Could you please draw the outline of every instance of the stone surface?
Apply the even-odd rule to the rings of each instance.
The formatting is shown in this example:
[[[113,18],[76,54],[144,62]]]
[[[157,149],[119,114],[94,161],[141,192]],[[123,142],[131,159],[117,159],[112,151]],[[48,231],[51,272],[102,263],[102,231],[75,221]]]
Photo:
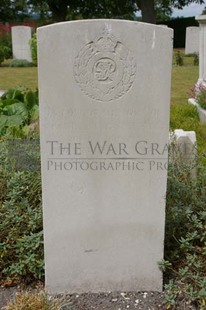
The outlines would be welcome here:
[[[177,129],[171,134],[170,139],[170,159],[175,162],[181,164],[191,164],[191,175],[192,177],[196,177],[196,166],[197,148],[197,144],[196,133],[193,131],[185,131],[181,129]]]
[[[145,290],[162,291],[162,274],[157,264],[163,257],[165,201],[167,174],[170,94],[173,35],[172,30],[164,27],[135,22],[112,20],[88,20],[55,24],[38,29],[38,44],[41,146],[44,222],[45,256],[46,266],[46,288],[52,293],[68,292],[141,291]]]
[[[186,30],[186,39],[185,54],[199,53],[199,27],[187,27]]]
[[[202,83],[205,79],[206,81],[206,47],[205,43],[206,39],[206,15],[202,15],[197,17],[196,18],[196,19],[199,23],[199,76],[198,83]]]
[[[26,26],[15,26],[11,28],[12,38],[12,44],[13,58],[16,59],[24,59],[30,62],[32,61],[31,54],[30,46],[29,42],[31,38],[31,29],[33,28]]]

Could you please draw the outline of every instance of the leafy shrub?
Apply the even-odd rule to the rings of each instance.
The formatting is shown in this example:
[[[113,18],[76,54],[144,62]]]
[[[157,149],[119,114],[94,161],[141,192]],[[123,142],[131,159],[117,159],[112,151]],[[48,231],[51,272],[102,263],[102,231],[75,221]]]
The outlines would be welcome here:
[[[0,97],[0,136],[6,136],[4,135],[15,137],[25,137],[30,133],[30,129],[29,125],[33,122],[38,119],[39,114],[38,101],[38,91],[32,91],[23,87],[17,87],[17,88],[9,90]]]
[[[36,33],[34,33],[30,41],[30,45],[32,58],[32,61],[34,65],[37,65],[37,38]]]
[[[165,244],[165,261],[160,264],[169,269],[171,278],[171,271],[173,277],[165,287],[167,289],[166,300],[168,308],[174,306],[176,300],[180,297],[195,304],[200,309],[205,309],[206,301],[206,281],[205,277],[206,271],[206,213],[205,209],[206,193],[206,172],[205,167],[199,166],[197,179],[190,179],[191,166],[176,167],[175,165],[171,165],[169,170],[167,196]]]
[[[9,58],[9,48],[6,46],[0,45],[0,66],[4,60]]]
[[[181,51],[177,51],[175,55],[175,64],[178,66],[183,66],[184,65],[184,61],[183,56],[180,52]]]
[[[5,58],[4,49],[1,45],[0,47],[0,65],[1,65]]]
[[[9,155],[7,142],[1,142],[0,145],[0,169],[3,174],[3,179],[0,180],[0,186],[3,186],[4,194],[1,195],[0,206],[0,250],[1,254],[0,259],[0,265],[1,273],[4,279],[8,278],[15,279],[24,279],[28,281],[35,279],[40,279],[44,276],[43,261],[43,236],[41,198],[41,184],[40,171],[31,171],[27,170],[23,171],[15,171],[9,163]]]
[[[7,51],[9,51],[8,58],[11,58],[12,56],[12,46],[11,33],[9,29],[7,29],[7,31],[3,34],[4,33],[0,33],[0,46],[2,46],[7,47]]]
[[[5,59],[9,59],[12,55],[11,39],[7,36],[3,37],[0,37],[0,66],[1,64]]]
[[[32,65],[33,64],[28,61],[24,59],[13,59],[10,63],[10,65],[8,66],[13,67],[31,67]]]

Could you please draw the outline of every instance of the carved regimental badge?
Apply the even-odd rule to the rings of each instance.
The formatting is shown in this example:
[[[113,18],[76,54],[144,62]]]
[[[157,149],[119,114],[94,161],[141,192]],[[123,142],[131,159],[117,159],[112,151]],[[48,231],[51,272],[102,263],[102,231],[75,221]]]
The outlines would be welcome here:
[[[107,102],[120,97],[128,91],[132,85],[135,77],[136,69],[136,65],[132,54],[127,47],[126,47],[108,32],[105,32],[95,40],[88,43],[81,49],[78,56],[76,57],[74,65],[74,73],[75,79],[84,93],[94,99]]]

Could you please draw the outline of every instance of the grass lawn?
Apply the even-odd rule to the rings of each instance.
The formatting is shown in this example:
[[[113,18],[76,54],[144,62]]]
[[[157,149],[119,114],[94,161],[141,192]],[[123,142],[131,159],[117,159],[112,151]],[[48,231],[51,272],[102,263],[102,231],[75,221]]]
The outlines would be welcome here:
[[[1,68],[0,66],[0,90],[5,90],[18,86],[24,86],[30,88],[34,90],[36,89],[38,85],[37,80],[37,69],[36,67],[32,67],[14,68],[2,66]]]
[[[171,98],[171,103],[174,104],[184,104],[188,100],[191,87],[197,82],[198,76],[198,66],[181,66],[183,67],[177,66],[173,66],[172,73],[172,77]]]

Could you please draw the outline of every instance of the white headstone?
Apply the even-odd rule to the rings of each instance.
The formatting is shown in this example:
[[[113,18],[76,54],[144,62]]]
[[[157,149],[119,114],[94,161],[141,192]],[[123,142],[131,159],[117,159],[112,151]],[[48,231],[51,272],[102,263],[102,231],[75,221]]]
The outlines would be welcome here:
[[[172,30],[164,27],[135,22],[115,20],[86,20],[55,24],[38,29],[38,43],[41,143],[43,194],[45,252],[46,270],[46,287],[51,293],[70,292],[128,291],[139,290],[162,291],[162,274],[158,267],[158,263],[163,257],[165,210],[169,125],[170,93],[173,35]]]
[[[187,27],[186,30],[186,39],[185,54],[188,54],[199,53],[199,27]]]
[[[16,59],[24,59],[30,62],[32,61],[31,54],[30,44],[29,42],[31,39],[31,29],[33,28],[26,26],[15,26],[11,28],[12,38],[12,44],[13,58]]]
[[[197,148],[197,144],[196,135],[195,131],[185,131],[181,129],[177,129],[171,134],[170,138],[171,150],[170,154],[170,158],[173,162],[181,165],[184,164],[191,165],[191,175],[192,177],[196,177],[196,170]]]
[[[206,61],[206,47],[205,43],[206,39],[206,15],[202,15],[197,17],[196,18],[196,19],[199,23],[199,75],[198,84],[201,83],[206,80],[206,65],[205,67]]]

